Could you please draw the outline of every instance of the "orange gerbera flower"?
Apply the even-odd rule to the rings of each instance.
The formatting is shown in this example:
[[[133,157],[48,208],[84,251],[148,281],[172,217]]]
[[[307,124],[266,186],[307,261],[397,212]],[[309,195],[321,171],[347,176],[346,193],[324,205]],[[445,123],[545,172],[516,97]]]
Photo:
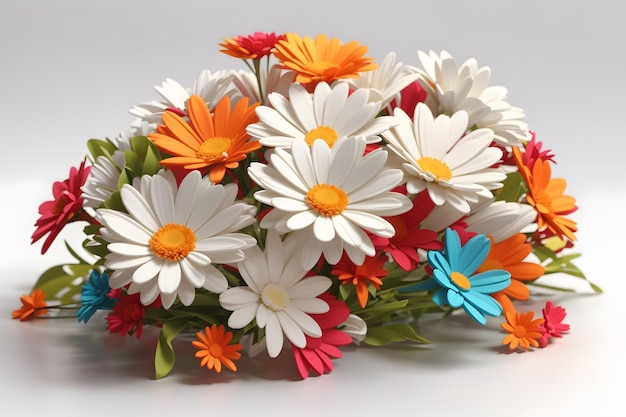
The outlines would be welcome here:
[[[234,169],[239,166],[239,162],[246,158],[247,154],[262,147],[257,140],[249,140],[250,136],[246,132],[246,127],[250,124],[258,121],[255,110],[259,103],[248,106],[248,99],[244,97],[231,109],[230,99],[226,96],[221,99],[216,106],[212,115],[204,101],[198,96],[193,95],[188,99],[187,110],[189,117],[189,122],[173,112],[166,111],[162,116],[163,124],[157,127],[157,133],[152,133],[148,137],[160,150],[172,156],[161,161],[162,165],[173,170],[200,170],[204,175],[208,170],[211,181],[218,184],[223,179],[226,169]]]
[[[507,270],[511,275],[511,282],[508,288],[490,295],[499,302],[505,312],[516,312],[515,308],[510,298],[521,300],[528,300],[530,293],[528,288],[523,281],[531,281],[541,277],[544,273],[544,269],[542,265],[532,262],[524,261],[532,251],[532,245],[526,242],[526,235],[519,233],[503,241],[496,243],[492,242],[489,254],[483,263],[476,272],[482,272],[490,270]]]
[[[47,314],[48,310],[44,308],[48,305],[45,300],[45,293],[41,289],[37,288],[29,295],[23,294],[20,299],[22,304],[21,308],[12,312],[12,318],[15,319],[25,320],[31,318],[38,317]]]
[[[361,307],[364,308],[367,303],[369,295],[368,288],[371,283],[378,291],[381,287],[383,278],[388,275],[388,271],[383,268],[386,259],[382,255],[375,257],[366,257],[362,265],[356,265],[344,254],[339,262],[337,263],[332,271],[344,285],[350,283],[355,286],[357,298]]]
[[[286,33],[285,39],[277,42],[273,54],[281,62],[282,68],[297,72],[296,81],[306,86],[309,91],[313,91],[314,87],[320,82],[331,83],[337,79],[358,78],[360,72],[370,71],[379,67],[373,62],[373,58],[363,56],[369,49],[364,46],[360,46],[356,40],[343,45],[337,38],[328,39],[326,35],[320,34],[314,40],[309,37],[300,38],[296,33]]]
[[[561,178],[551,178],[550,162],[539,158],[535,160],[531,168],[524,165],[522,153],[518,148],[514,147],[513,152],[515,160],[528,188],[526,199],[530,205],[534,207],[537,213],[538,230],[548,229],[560,237],[564,235],[571,240],[577,240],[574,234],[577,230],[577,223],[563,216],[573,212],[577,209],[574,197],[563,195],[567,182]]]
[[[237,369],[233,361],[239,359],[241,355],[238,351],[242,349],[242,345],[238,344],[229,344],[233,336],[232,332],[226,331],[223,325],[212,325],[211,327],[207,327],[202,331],[196,333],[198,340],[192,341],[193,346],[201,350],[195,353],[195,357],[202,358],[200,366],[207,366],[208,369],[213,369],[220,374],[223,365],[232,371],[236,371]]]
[[[501,323],[501,327],[509,333],[502,341],[503,345],[509,345],[510,350],[515,350],[518,346],[525,350],[529,349],[531,345],[535,347],[539,346],[538,338],[539,340],[545,331],[540,325],[544,322],[543,318],[533,320],[534,313],[532,311],[520,313],[510,312],[505,313],[507,322]]]

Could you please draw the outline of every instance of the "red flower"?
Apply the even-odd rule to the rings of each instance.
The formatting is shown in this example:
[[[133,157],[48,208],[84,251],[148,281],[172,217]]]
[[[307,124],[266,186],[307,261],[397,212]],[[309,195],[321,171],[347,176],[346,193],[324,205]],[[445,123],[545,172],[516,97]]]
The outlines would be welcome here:
[[[395,231],[395,235],[389,239],[374,235],[370,236],[376,249],[389,253],[397,264],[403,269],[407,271],[415,269],[420,261],[417,251],[418,248],[429,250],[439,250],[443,247],[442,242],[438,240],[438,234],[434,231],[426,229],[420,229],[420,223],[428,216],[435,206],[429,197],[427,192],[422,192],[417,195],[413,201],[413,208],[407,212],[400,215],[386,218],[394,227]]]
[[[532,167],[537,159],[550,162],[555,163],[554,159],[555,155],[551,153],[551,150],[542,150],[542,142],[536,142],[536,134],[531,131],[532,138],[530,142],[526,145],[523,160],[524,165],[528,167]]]
[[[562,322],[566,315],[566,312],[564,308],[560,306],[554,306],[550,299],[542,310],[544,321],[542,326],[545,330],[545,333],[539,341],[541,347],[545,347],[547,345],[549,337],[562,337],[562,333],[569,331],[571,325]]]
[[[298,348],[292,344],[292,349],[297,368],[302,378],[306,379],[312,370],[318,375],[332,371],[334,367],[331,358],[339,358],[342,356],[341,351],[336,347],[351,344],[352,338],[347,334],[336,327],[345,322],[349,316],[350,310],[344,302],[338,300],[328,293],[324,293],[318,297],[327,302],[330,308],[328,312],[321,314],[312,314],[310,315],[318,324],[322,330],[322,336],[319,338],[315,338],[305,335],[307,343],[304,348]]]
[[[31,244],[37,241],[47,234],[49,234],[45,241],[42,248],[42,255],[46,252],[56,237],[65,226],[69,222],[82,219],[77,216],[81,213],[83,206],[82,192],[81,187],[85,184],[91,167],[85,167],[85,161],[84,159],[79,168],[72,167],[70,171],[69,178],[61,182],[55,182],[53,185],[53,193],[54,199],[41,204],[39,208],[40,218],[35,222],[36,229],[31,238]]]
[[[137,339],[141,338],[143,327],[143,319],[146,307],[141,303],[139,294],[127,294],[121,289],[112,289],[108,296],[117,300],[111,311],[106,317],[107,327],[110,333],[120,333],[121,336],[136,334]],[[160,306],[160,300],[158,299],[148,307],[156,308]]]
[[[395,99],[390,102],[391,108],[399,107],[408,115],[410,119],[413,119],[415,109],[418,103],[426,101],[428,94],[416,80],[403,89],[400,93],[400,102],[399,106]]]
[[[225,49],[219,51],[234,57],[242,59],[258,59],[271,54],[271,50],[278,41],[285,39],[285,34],[277,35],[273,32],[271,33],[255,32],[253,35],[232,37],[231,39],[223,39],[224,43],[219,44]]]

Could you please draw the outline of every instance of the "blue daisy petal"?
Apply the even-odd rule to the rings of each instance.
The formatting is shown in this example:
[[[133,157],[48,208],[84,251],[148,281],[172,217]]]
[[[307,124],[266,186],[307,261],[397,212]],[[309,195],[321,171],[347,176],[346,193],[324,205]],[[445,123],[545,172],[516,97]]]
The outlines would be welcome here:
[[[110,310],[117,300],[111,299],[108,295],[111,289],[108,283],[108,277],[106,273],[101,273],[97,270],[93,270],[90,275],[89,280],[81,287],[81,303],[82,305],[76,313],[78,321],[81,322],[87,323],[97,310]]]
[[[510,279],[511,275],[508,271],[500,270],[489,270],[472,276],[471,281],[472,289],[477,292],[488,294],[504,290],[509,286],[511,281]]]
[[[476,292],[471,292],[464,294],[466,303],[472,305],[483,313],[490,316],[498,316],[502,313],[502,309],[499,303],[489,296]]]
[[[484,235],[476,235],[469,240],[462,248],[459,255],[457,271],[468,277],[476,271],[488,256],[491,245],[490,240]]]
[[[464,303],[463,306],[464,311],[472,318],[477,322],[480,324],[485,325],[486,323],[486,318],[484,314],[473,306],[472,304],[468,303]]]

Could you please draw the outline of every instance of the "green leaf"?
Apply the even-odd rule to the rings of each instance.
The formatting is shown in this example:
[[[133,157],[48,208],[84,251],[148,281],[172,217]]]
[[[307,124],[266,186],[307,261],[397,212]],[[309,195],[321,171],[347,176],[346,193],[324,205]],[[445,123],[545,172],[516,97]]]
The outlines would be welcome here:
[[[96,139],[91,139],[87,141],[87,147],[94,161],[98,156],[103,156],[111,160],[111,155],[119,148],[109,139],[104,140]]]
[[[363,342],[373,346],[383,346],[391,343],[409,341],[427,344],[432,342],[416,334],[414,329],[406,323],[399,323],[380,327],[368,328],[367,334]]]
[[[506,178],[503,182],[503,187],[498,190],[495,196],[495,201],[518,202],[521,196],[524,194],[525,190],[523,186],[523,179],[520,173],[516,171],[508,174]]]
[[[33,288],[40,288],[46,295],[46,299],[58,299],[63,304],[69,304],[75,302],[74,296],[80,293],[83,284],[93,268],[93,266],[88,264],[72,264],[70,265],[60,265],[50,268],[43,273],[35,284]]]
[[[158,379],[165,377],[173,368],[175,361],[175,354],[172,346],[172,342],[185,328],[187,321],[186,319],[180,319],[176,320],[171,320],[163,323],[157,344],[155,355],[155,377]]]

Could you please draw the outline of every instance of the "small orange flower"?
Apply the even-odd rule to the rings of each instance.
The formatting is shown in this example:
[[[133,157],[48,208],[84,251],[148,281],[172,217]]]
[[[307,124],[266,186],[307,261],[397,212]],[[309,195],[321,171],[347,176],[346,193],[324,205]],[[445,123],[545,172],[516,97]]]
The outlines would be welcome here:
[[[363,56],[369,49],[364,46],[359,46],[356,40],[343,45],[337,38],[328,39],[326,35],[320,34],[314,40],[309,37],[300,38],[297,34],[287,33],[284,40],[277,42],[273,54],[282,63],[282,68],[297,72],[296,81],[306,86],[309,91],[313,91],[314,87],[320,82],[331,83],[336,80],[348,78],[358,78],[360,72],[370,71],[379,67],[373,62],[373,58]]]
[[[368,288],[370,283],[378,290],[382,287],[382,279],[389,274],[383,267],[385,259],[382,255],[377,257],[366,257],[362,265],[355,265],[348,257],[344,255],[341,260],[337,263],[332,271],[344,285],[350,283],[355,286],[357,298],[361,307],[364,308],[367,303],[369,295]]]
[[[232,371],[236,371],[237,369],[233,361],[239,359],[241,355],[238,351],[242,349],[242,345],[238,344],[228,345],[234,335],[229,331],[225,332],[224,325],[212,325],[211,327],[207,327],[202,331],[196,333],[198,340],[192,341],[193,346],[201,350],[195,353],[195,357],[202,358],[200,366],[207,366],[208,369],[213,369],[220,374],[223,365]]]
[[[526,235],[519,233],[503,241],[496,243],[492,242],[489,254],[483,263],[476,272],[482,272],[490,270],[507,270],[511,275],[511,284],[505,290],[490,294],[494,299],[499,302],[505,312],[516,312],[515,308],[510,298],[521,300],[527,300],[530,294],[529,290],[524,281],[529,281],[536,280],[544,274],[544,269],[542,265],[532,262],[524,261],[532,251],[532,245],[526,242]]]
[[[550,162],[540,158],[536,159],[531,168],[524,165],[522,153],[518,148],[514,147],[513,152],[515,160],[528,188],[526,199],[531,206],[536,210],[539,231],[548,229],[560,237],[564,236],[573,241],[577,239],[574,234],[577,230],[577,223],[563,216],[573,212],[577,209],[574,197],[563,195],[567,182],[561,178],[551,178]]]
[[[47,314],[48,310],[44,308],[47,306],[45,299],[45,293],[41,289],[37,288],[29,295],[24,294],[20,299],[22,306],[21,308],[12,312],[12,318],[15,319],[25,320],[31,318],[38,317]]]
[[[545,331],[540,325],[544,322],[543,318],[533,320],[534,313],[532,311],[523,313],[509,312],[505,313],[507,323],[501,323],[501,327],[509,333],[502,341],[502,345],[509,345],[510,350],[515,350],[518,346],[522,349],[527,350],[532,346],[537,348],[539,345],[538,339],[540,339]]]
[[[284,35],[277,35],[273,32],[271,33],[255,32],[253,35],[233,37],[229,39],[223,38],[224,43],[218,44],[225,49],[219,51],[233,57],[243,59],[258,59],[271,54],[271,51],[277,41],[284,39]]]
[[[239,166],[239,162],[246,158],[247,154],[262,147],[257,140],[249,140],[250,136],[246,132],[246,127],[250,124],[258,121],[255,111],[258,102],[248,107],[248,99],[244,97],[231,109],[230,99],[226,96],[221,99],[216,106],[212,115],[204,101],[198,96],[193,95],[188,100],[187,109],[189,116],[189,122],[173,112],[165,112],[162,117],[164,124],[157,127],[157,133],[152,133],[148,137],[160,150],[172,156],[161,161],[162,166],[175,170],[200,170],[204,174],[209,170],[209,178],[215,183],[221,182],[227,169],[234,169]]]

